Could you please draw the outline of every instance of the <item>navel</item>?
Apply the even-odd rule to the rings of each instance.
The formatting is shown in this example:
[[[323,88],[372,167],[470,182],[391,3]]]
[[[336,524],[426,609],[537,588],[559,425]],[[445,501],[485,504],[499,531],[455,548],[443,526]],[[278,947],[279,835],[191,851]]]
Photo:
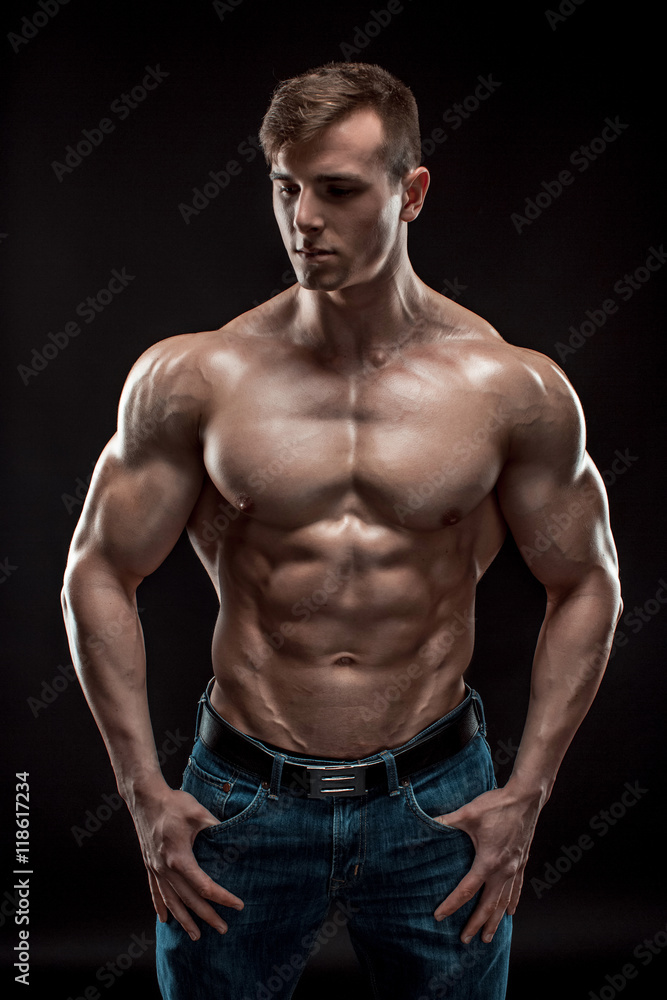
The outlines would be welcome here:
[[[334,665],[352,665],[356,662],[354,658],[346,655],[342,655],[334,661]]]

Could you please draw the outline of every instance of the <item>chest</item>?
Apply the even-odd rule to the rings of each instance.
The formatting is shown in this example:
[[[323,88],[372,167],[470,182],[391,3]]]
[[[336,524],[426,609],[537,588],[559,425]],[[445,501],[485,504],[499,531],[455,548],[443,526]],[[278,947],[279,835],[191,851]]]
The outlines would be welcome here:
[[[393,370],[353,378],[305,372],[297,379],[270,373],[250,377],[213,410],[206,428],[204,460],[213,484],[228,501],[262,521],[286,528],[351,513],[422,531],[458,523],[491,492],[502,467],[508,414],[500,397],[452,373],[448,382],[437,371]]]

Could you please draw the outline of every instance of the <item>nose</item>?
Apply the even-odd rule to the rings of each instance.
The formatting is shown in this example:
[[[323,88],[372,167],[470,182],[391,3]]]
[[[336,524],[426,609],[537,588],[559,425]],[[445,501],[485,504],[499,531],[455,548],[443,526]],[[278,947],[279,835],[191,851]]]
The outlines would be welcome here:
[[[304,234],[321,231],[324,226],[324,220],[322,214],[322,207],[315,193],[302,188],[299,194],[295,215],[295,226],[300,233]]]

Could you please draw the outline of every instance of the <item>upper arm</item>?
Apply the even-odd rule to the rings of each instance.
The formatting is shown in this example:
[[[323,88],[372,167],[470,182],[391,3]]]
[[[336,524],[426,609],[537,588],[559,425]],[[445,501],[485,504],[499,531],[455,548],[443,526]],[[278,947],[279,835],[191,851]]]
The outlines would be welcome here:
[[[199,436],[200,404],[192,374],[180,364],[183,338],[172,338],[148,350],[132,369],[121,396],[117,430],[99,458],[72,543],[68,569],[88,563],[107,569],[130,590],[161,564],[178,540],[201,489],[204,473]]]
[[[616,552],[610,528],[606,492],[600,475],[585,448],[585,424],[579,400],[561,370],[547,358],[531,352],[530,378],[518,390],[517,419],[512,429],[507,460],[497,484],[497,492],[502,512],[525,560],[532,572],[545,586],[549,595],[557,599],[597,574],[616,579],[618,572]]]

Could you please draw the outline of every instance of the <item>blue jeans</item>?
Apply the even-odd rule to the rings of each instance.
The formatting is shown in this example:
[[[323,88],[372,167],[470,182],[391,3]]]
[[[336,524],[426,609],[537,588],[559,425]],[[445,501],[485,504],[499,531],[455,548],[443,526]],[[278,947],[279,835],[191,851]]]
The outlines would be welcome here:
[[[196,738],[182,785],[221,821],[197,834],[193,849],[198,863],[212,878],[245,901],[242,912],[213,904],[230,928],[224,936],[196,917],[202,937],[194,943],[173,917],[157,926],[157,970],[164,1000],[289,1000],[306,962],[347,924],[352,945],[369,981],[369,996],[379,1000],[501,1000],[505,997],[511,935],[511,918],[505,915],[491,943],[482,943],[479,932],[467,947],[460,940],[461,930],[478,901],[477,897],[440,923],[433,918],[434,910],[472,867],[474,844],[464,832],[437,822],[433,817],[453,811],[495,785],[491,755],[485,737],[481,700],[471,689],[462,704],[403,745],[448,725],[467,707],[470,698],[477,699],[482,726],[475,737],[455,756],[398,781],[391,750],[362,761],[385,760],[389,789],[375,788],[358,797],[307,798],[303,787],[280,785],[274,778],[270,784],[226,762]],[[287,762],[334,763],[286,754]],[[332,901],[336,909],[327,920]]]

